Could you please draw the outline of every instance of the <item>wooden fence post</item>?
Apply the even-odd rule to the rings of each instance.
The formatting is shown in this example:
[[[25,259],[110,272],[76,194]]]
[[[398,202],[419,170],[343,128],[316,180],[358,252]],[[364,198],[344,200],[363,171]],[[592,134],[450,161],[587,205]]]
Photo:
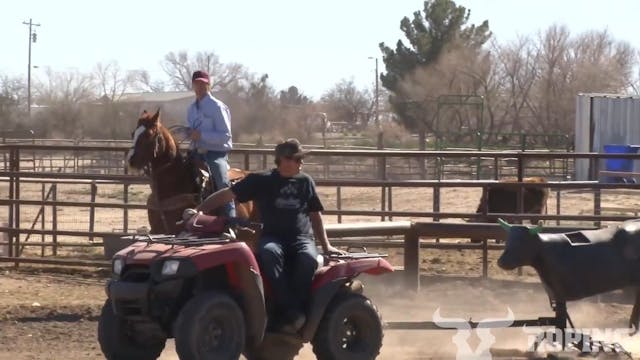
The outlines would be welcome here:
[[[11,230],[8,235],[8,256],[12,257],[16,255],[14,255],[14,242],[16,234],[16,230]],[[8,207],[9,217],[9,226],[15,229],[19,226],[17,226],[15,220],[15,203],[10,203]],[[9,175],[9,200],[16,200],[15,193],[15,186],[16,178],[14,174]],[[15,149],[11,148],[9,154],[9,171],[14,171],[15,153]]]
[[[21,228],[20,211],[20,204],[19,202],[15,204],[14,218],[15,224],[16,229]],[[14,256],[18,257],[21,256],[20,247],[20,233],[18,229],[15,233],[15,241],[14,245],[15,247]],[[14,185],[15,189],[14,193],[15,199],[21,199],[20,190],[20,176],[16,174]],[[15,158],[14,165],[14,171],[18,173],[20,172],[20,153],[19,148],[16,148],[14,154]],[[18,267],[18,263],[15,263],[16,267]]]
[[[413,224],[410,229],[404,234],[404,268],[405,286],[409,289],[414,289],[418,292],[420,289],[420,270],[419,266],[420,252],[420,245],[419,236]]]
[[[487,238],[483,238],[482,247],[482,259],[483,263],[482,264],[482,268],[483,278],[486,279],[488,278],[488,240]]]
[[[42,213],[41,222],[41,230],[45,230],[45,221],[46,215],[45,210],[46,208],[44,204],[43,204],[41,208]],[[43,202],[48,199],[47,198],[46,191],[46,187],[45,183],[41,183],[41,192],[42,200]],[[44,257],[45,253],[45,246],[41,246],[41,257]],[[45,233],[41,234],[41,243],[44,244],[45,242]]]
[[[90,199],[91,205],[90,204],[89,223],[89,231],[93,233],[95,228],[95,205],[94,205],[96,200],[97,186],[95,182],[96,181],[92,181],[90,185],[91,189]],[[94,237],[95,236],[91,235],[89,237],[89,241],[92,242],[94,241]]]
[[[125,205],[125,207],[123,207],[123,232],[127,233],[128,231],[128,209]],[[129,202],[129,198],[128,194],[129,188],[130,183],[126,183],[124,184],[123,195],[123,200],[124,204],[128,204]]]
[[[52,229],[53,233],[52,238],[53,243],[52,250],[53,256],[57,256],[57,249],[58,245],[57,236],[57,207],[56,205],[52,205]],[[52,195],[52,201],[55,203],[57,200],[57,184],[55,183],[51,185],[53,190]]]
[[[342,210],[341,188],[341,187],[342,186],[337,186],[336,189],[336,208],[338,211]],[[339,214],[337,216],[337,221],[338,223],[342,223],[342,216],[343,215]]]

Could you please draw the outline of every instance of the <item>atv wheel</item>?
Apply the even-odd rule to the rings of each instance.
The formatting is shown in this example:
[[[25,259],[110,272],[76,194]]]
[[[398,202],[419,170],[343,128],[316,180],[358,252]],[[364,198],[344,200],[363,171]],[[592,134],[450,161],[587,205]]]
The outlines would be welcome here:
[[[370,300],[360,294],[348,294],[334,299],[328,307],[325,315],[321,321],[312,341],[313,350],[318,360],[366,360],[375,359],[379,354],[383,337],[382,322],[377,310]]]
[[[102,352],[108,360],[133,360],[137,359],[144,360],[154,360],[158,358],[162,352],[165,346],[166,338],[159,339],[155,339],[151,341],[139,342],[132,336],[128,332],[126,328],[126,322],[120,317],[113,313],[111,301],[108,298],[102,308],[101,314],[98,325],[98,338]]]
[[[211,291],[200,294],[189,301],[184,307],[177,318],[174,326],[175,344],[177,354],[182,359],[202,360],[206,359],[227,360],[237,360],[240,356],[245,344],[245,327],[243,314],[237,303],[226,294]]]

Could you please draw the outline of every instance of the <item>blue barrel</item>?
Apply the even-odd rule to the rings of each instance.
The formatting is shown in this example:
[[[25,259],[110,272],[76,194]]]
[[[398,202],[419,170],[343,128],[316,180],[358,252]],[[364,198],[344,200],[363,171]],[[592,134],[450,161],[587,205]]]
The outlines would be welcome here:
[[[632,172],[634,164],[632,159],[605,159],[605,168],[607,171]],[[605,144],[604,147],[604,153],[628,153],[632,154],[637,152],[637,146],[616,144]],[[607,179],[612,182],[627,182],[626,179],[613,177],[615,178]]]

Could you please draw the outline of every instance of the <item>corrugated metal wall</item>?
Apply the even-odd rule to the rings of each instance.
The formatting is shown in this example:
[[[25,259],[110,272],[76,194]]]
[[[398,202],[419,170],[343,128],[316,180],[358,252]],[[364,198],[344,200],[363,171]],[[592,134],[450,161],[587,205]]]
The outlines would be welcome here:
[[[603,147],[607,144],[629,144],[640,145],[640,97],[605,94],[578,94],[576,105],[575,144],[575,152],[604,152]],[[576,161],[576,180],[581,181],[589,180],[590,167],[587,159]],[[601,160],[600,169],[604,169],[605,163]],[[640,166],[640,162],[636,161],[635,166],[637,170]]]

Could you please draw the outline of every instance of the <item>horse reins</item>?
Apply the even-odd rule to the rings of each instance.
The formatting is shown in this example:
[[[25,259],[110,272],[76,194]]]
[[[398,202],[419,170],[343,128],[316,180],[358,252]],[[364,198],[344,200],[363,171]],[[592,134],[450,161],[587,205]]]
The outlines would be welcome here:
[[[165,233],[169,231],[169,229],[165,214],[159,196],[156,183],[155,178],[160,173],[168,168],[172,163],[170,162],[166,164],[159,167],[154,170],[151,165],[145,166],[145,171],[151,179],[151,184],[152,192],[154,195],[157,206],[160,212],[162,222],[164,227]],[[153,140],[155,144],[153,160],[157,159],[158,150],[159,144],[159,139],[161,135],[159,129],[156,129],[156,133]]]

